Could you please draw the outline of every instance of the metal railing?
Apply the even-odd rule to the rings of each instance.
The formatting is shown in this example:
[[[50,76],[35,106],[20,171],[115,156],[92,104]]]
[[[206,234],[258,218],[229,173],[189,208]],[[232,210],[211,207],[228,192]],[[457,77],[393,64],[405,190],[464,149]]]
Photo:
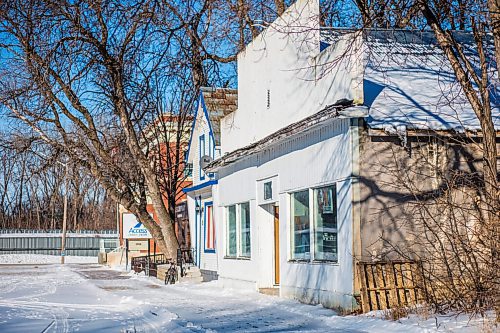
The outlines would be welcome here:
[[[152,254],[154,255],[133,257],[131,260],[131,267],[134,272],[139,273],[144,271],[147,276],[152,276],[157,277],[157,266],[163,264],[167,264],[171,259],[166,258],[164,254]]]

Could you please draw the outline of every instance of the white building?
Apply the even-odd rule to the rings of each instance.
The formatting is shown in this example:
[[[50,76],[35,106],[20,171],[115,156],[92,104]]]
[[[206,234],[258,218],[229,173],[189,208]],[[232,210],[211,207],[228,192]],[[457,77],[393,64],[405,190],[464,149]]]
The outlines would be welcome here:
[[[214,214],[213,203],[213,194],[216,190],[217,181],[213,173],[205,173],[200,167],[200,162],[203,158],[211,160],[220,157],[220,119],[236,109],[237,95],[236,90],[217,88],[202,88],[195,113],[191,133],[187,155],[187,163],[192,166],[192,186],[183,190],[188,196],[188,210],[190,226],[191,243],[195,250],[195,261],[200,270],[205,281],[217,279],[217,259],[216,246],[217,242],[216,231],[220,226],[218,222],[218,216]]]
[[[342,58],[337,70],[321,72],[317,63],[325,63],[335,58],[344,49],[341,43],[320,53],[319,9],[317,1],[301,0],[291,7],[255,39],[238,55],[238,109],[221,120],[222,157],[209,165],[210,172],[218,172],[218,191],[214,195],[215,214],[225,227],[216,229],[219,279],[224,286],[255,288],[275,288],[281,296],[297,298],[310,303],[321,303],[330,307],[353,308],[353,233],[352,180],[357,147],[353,142],[357,134],[357,119],[366,115],[365,109],[352,105],[362,99],[361,62]]]
[[[359,305],[361,280],[356,269],[357,263],[368,260],[388,260],[389,246],[380,240],[380,233],[405,246],[405,231],[395,228],[395,223],[408,218],[400,204],[410,196],[392,187],[397,179],[386,173],[386,167],[395,165],[394,157],[415,166],[416,157],[407,151],[413,145],[421,152],[432,154],[436,149],[421,150],[422,146],[436,144],[435,136],[428,131],[473,130],[480,129],[477,119],[457,85],[451,68],[429,33],[402,31],[370,31],[360,32],[330,29],[325,33],[319,26],[319,5],[317,0],[299,0],[249,44],[238,56],[238,109],[221,119],[221,156],[207,166],[205,172],[216,173],[218,184],[213,196],[214,213],[217,218],[216,247],[219,280],[225,286],[255,289],[271,288],[282,296],[336,308],[353,309]],[[499,125],[500,117],[495,117],[495,124]]]

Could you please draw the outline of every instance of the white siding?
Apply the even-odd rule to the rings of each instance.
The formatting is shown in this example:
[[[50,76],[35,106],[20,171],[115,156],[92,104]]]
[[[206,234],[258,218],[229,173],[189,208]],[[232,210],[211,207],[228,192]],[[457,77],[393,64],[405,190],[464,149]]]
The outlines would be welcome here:
[[[351,215],[351,149],[348,119],[337,119],[326,125],[290,139],[267,150],[221,170],[219,174],[219,193],[217,200],[219,213],[224,215],[224,206],[250,200],[251,206],[252,240],[252,260],[224,259],[225,244],[224,233],[219,227],[218,238],[224,242],[218,242],[219,262],[219,275],[223,283],[233,285],[239,280],[254,288],[273,286],[273,222],[271,206],[257,206],[256,199],[257,180],[276,175],[279,180],[281,284],[282,296],[299,297],[306,301],[333,306],[351,307],[352,297],[348,296],[352,291],[353,267],[351,231],[352,222]],[[290,240],[289,193],[296,190],[304,189],[337,182],[339,264],[326,264],[289,262]]]
[[[259,140],[283,127],[311,115],[343,98],[352,99],[362,103],[362,74],[361,39],[352,37],[334,47],[329,47],[320,54],[318,6],[318,0],[300,0],[285,13],[283,20],[279,19],[249,44],[245,50],[238,55],[238,110],[224,118],[221,123],[222,143],[222,154],[229,152]],[[268,108],[268,91],[271,103]],[[344,53],[348,44],[350,52]],[[302,15],[297,18],[298,12]]]

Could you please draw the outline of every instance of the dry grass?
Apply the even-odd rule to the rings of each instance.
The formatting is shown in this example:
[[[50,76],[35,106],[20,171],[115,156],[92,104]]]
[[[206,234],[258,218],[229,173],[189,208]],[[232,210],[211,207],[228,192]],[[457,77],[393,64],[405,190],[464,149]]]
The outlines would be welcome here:
[[[411,313],[410,308],[401,306],[398,306],[393,308],[384,310],[383,313],[383,319],[388,320],[396,321],[402,318],[406,318]]]

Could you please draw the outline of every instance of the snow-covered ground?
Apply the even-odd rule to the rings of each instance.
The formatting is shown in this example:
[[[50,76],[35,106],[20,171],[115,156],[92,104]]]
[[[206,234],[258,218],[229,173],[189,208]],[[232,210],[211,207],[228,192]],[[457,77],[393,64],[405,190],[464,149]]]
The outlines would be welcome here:
[[[321,307],[301,304],[295,301],[259,294],[255,292],[219,288],[216,282],[193,284],[164,285],[157,279],[111,269],[95,264],[50,264],[46,265],[0,265],[0,332],[196,332],[383,332],[479,332],[483,330],[496,332],[492,322],[476,319],[469,321],[466,316],[430,318],[426,320],[416,317],[401,320],[397,322],[380,319],[380,313],[357,316],[338,316],[332,311]]]

